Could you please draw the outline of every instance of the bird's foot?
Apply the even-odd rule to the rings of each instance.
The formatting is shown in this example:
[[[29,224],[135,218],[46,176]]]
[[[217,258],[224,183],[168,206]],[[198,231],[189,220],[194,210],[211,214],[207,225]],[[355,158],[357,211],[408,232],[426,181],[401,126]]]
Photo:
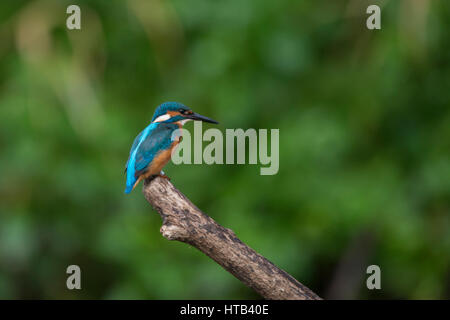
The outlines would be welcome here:
[[[161,173],[156,176],[158,176],[162,178],[169,180],[168,181],[172,180],[166,175],[167,174]]]

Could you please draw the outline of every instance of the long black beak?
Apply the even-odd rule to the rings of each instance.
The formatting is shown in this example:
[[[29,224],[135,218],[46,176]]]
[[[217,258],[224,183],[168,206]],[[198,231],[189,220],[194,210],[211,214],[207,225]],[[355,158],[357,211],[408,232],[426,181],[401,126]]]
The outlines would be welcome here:
[[[217,124],[218,124],[218,122],[214,120],[207,117],[201,115],[194,112],[194,113],[191,114],[186,116],[188,118],[195,120],[197,120],[210,123]]]

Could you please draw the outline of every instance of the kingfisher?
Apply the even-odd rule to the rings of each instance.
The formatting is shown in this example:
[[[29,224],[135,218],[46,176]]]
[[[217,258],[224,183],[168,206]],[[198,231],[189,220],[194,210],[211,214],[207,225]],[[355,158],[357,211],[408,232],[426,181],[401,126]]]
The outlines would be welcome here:
[[[126,176],[126,184],[125,193],[128,194],[138,185],[140,181],[152,176],[160,176],[167,179],[169,178],[162,171],[163,167],[167,164],[171,157],[172,152],[181,140],[180,134],[174,134],[175,130],[181,129],[186,122],[193,120],[217,124],[217,121],[193,112],[189,107],[177,102],[166,102],[158,106],[149,125],[137,135],[132,145],[125,170]]]

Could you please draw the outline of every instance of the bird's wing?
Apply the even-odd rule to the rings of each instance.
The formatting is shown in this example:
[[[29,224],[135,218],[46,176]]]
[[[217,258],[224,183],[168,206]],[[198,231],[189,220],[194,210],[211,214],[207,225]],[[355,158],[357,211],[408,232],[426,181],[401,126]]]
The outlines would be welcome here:
[[[130,157],[131,157],[134,151],[137,147],[142,136],[145,130],[143,131],[141,131],[135,139],[132,145],[130,152],[130,154],[125,166],[125,173],[126,173],[128,166],[129,160],[130,162]]]
[[[135,155],[135,176],[136,178],[144,172],[152,161],[158,152],[168,149],[172,143],[172,134],[174,130],[178,128],[178,126],[174,124],[160,124],[146,136],[138,146],[137,151]]]

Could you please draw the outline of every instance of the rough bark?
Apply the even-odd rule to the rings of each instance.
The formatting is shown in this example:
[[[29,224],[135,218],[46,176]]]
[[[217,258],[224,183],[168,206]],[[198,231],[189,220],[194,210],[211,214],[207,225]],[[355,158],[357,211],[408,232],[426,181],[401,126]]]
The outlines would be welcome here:
[[[282,300],[288,299],[293,300],[301,299],[310,300],[319,300],[318,296],[287,273],[279,268],[238,239],[232,230],[223,227],[201,211],[185,196],[172,185],[167,179],[158,177],[145,180],[143,191],[147,200],[160,215],[163,221],[160,231],[163,236],[169,240],[177,240],[191,245],[204,253],[249,287],[253,289],[265,299]]]

